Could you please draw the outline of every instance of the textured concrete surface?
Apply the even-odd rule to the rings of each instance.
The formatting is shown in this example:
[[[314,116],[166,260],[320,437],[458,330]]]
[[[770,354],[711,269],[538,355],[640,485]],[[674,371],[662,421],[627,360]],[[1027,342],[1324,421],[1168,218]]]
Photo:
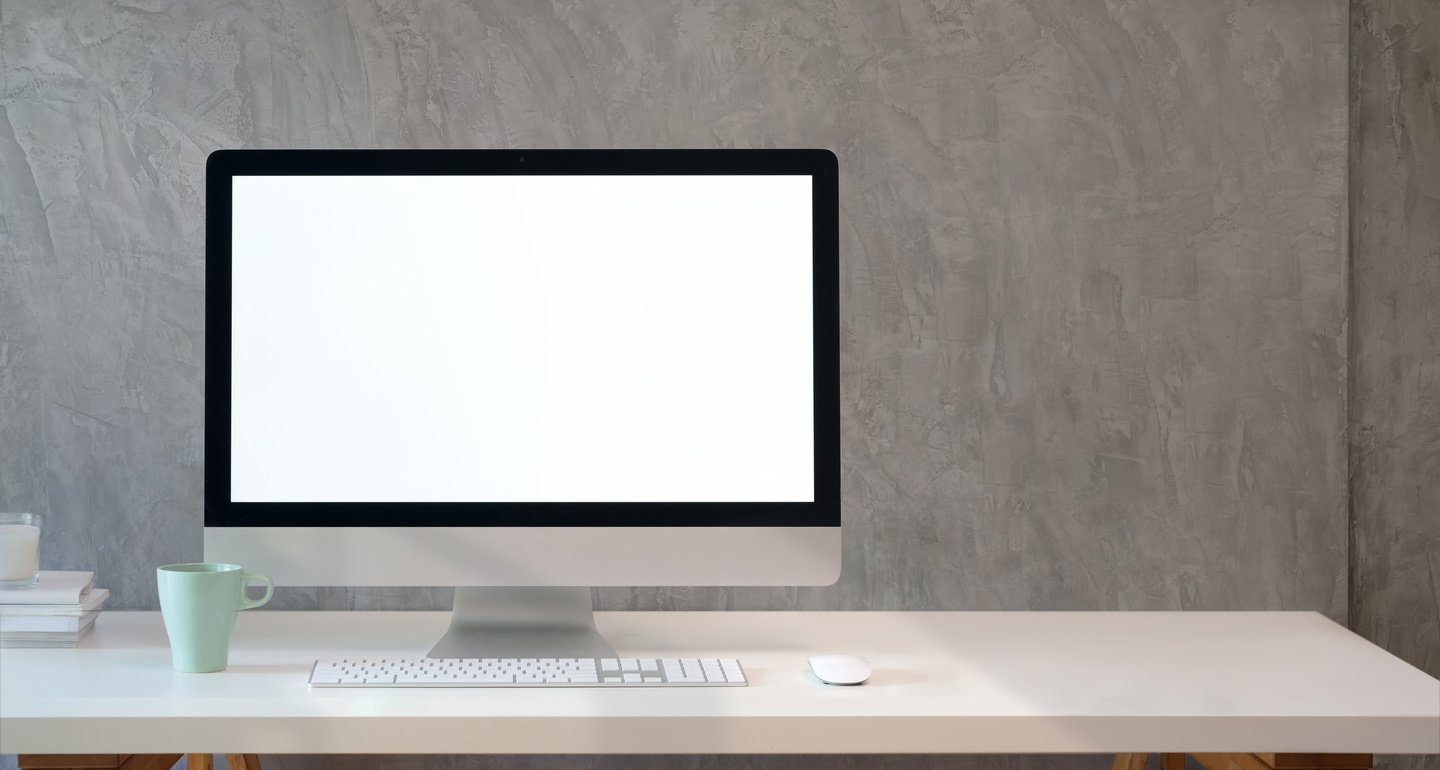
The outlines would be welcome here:
[[[1352,113],[1351,190],[1352,295],[1351,466],[1354,526],[1354,575],[1351,590],[1351,625],[1356,631],[1430,674],[1440,677],[1440,4],[1431,0],[1360,0],[1352,6]],[[1440,770],[1440,758],[1386,758],[1387,767]]]
[[[217,147],[832,147],[842,162],[843,409],[847,571],[831,589],[606,589],[598,602],[612,608],[1316,609],[1340,620],[1346,613],[1346,4],[1341,0],[868,2],[563,2],[433,3],[8,0],[0,11],[0,508],[46,512],[45,565],[96,569],[119,607],[154,607],[153,565],[200,558],[204,155]],[[285,590],[279,607],[441,607],[445,590]]]

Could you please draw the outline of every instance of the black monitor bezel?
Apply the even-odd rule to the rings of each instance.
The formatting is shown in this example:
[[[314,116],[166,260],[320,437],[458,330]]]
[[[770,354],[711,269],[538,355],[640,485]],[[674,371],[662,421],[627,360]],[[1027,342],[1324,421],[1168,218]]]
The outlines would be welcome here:
[[[840,527],[838,165],[834,153],[821,149],[718,150],[221,150],[210,153],[206,167],[206,313],[204,515],[206,527]],[[230,501],[231,267],[231,181],[234,176],[265,175],[808,175],[812,177],[812,241],[813,247],[815,502],[675,503],[345,502],[341,503],[237,502]]]

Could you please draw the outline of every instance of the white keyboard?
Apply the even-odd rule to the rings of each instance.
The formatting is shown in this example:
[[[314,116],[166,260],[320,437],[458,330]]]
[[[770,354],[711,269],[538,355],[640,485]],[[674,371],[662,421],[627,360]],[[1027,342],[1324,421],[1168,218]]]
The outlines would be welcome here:
[[[713,658],[529,658],[413,659],[354,658],[316,661],[308,680],[311,687],[337,688],[414,687],[644,687],[747,686],[744,673],[737,659]]]

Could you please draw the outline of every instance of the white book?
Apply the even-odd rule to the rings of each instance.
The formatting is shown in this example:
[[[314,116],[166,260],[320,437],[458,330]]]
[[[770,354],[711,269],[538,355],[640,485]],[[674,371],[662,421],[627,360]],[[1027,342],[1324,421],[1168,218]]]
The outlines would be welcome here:
[[[106,589],[93,589],[81,597],[79,604],[17,604],[9,605],[0,603],[0,618],[12,616],[70,616],[77,617],[99,609],[111,593]]]
[[[0,634],[0,649],[37,648],[75,648],[79,641],[85,638],[94,627],[93,623],[84,627],[77,633],[69,633],[23,632],[12,634]]]
[[[0,638],[23,633],[59,633],[74,634],[94,623],[100,611],[93,611],[80,616],[0,616]]]
[[[40,571],[36,585],[27,588],[0,590],[0,605],[72,605],[79,604],[82,596],[90,590],[94,572],[68,571]]]

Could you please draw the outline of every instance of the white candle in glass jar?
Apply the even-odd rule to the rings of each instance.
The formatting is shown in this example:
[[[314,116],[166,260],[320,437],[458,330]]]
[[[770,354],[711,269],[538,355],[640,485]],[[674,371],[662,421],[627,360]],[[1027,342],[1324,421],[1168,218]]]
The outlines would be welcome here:
[[[38,569],[38,549],[40,528],[29,524],[0,524],[0,580],[24,580],[33,578]]]

